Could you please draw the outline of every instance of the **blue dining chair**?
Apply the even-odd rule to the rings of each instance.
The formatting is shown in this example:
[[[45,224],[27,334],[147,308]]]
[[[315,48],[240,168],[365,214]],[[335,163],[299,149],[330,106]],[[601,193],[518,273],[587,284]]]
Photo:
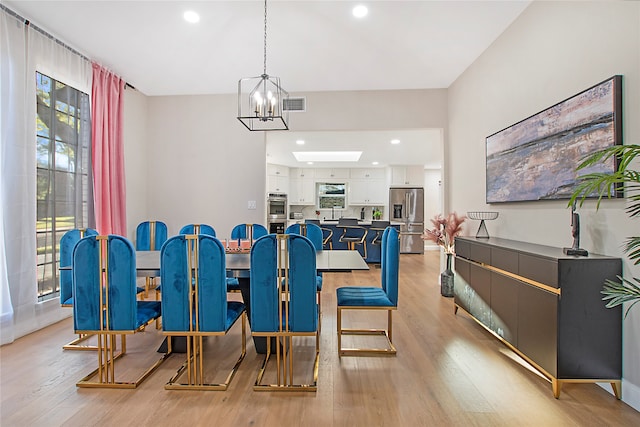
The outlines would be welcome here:
[[[316,273],[316,251],[311,241],[303,236],[292,234],[270,234],[257,240],[251,250],[250,288],[251,318],[252,335],[267,337],[267,350],[265,358],[254,385],[255,391],[280,391],[285,390],[316,391],[319,359],[318,312],[315,281]],[[293,360],[294,354],[293,337],[315,337],[315,356],[312,382],[308,384],[295,384],[293,376]],[[272,352],[272,340],[275,341],[277,379],[275,384],[261,384]]]
[[[165,386],[166,389],[226,390],[246,354],[246,317],[245,304],[238,301],[227,301],[225,250],[219,240],[212,236],[200,234],[200,235],[180,235],[170,238],[162,248],[161,257],[161,278],[163,285],[162,299],[163,315],[163,333],[169,337],[168,345],[171,349],[171,337],[178,336],[186,337],[186,346],[187,360]],[[224,383],[215,384],[204,381],[204,355],[203,336],[225,336],[238,319],[241,319],[242,330],[241,341],[241,354]],[[179,378],[187,372],[187,382],[179,383]]]
[[[166,225],[163,221],[143,221],[136,227],[136,251],[159,251],[162,246],[167,239],[168,230]],[[144,296],[147,297],[149,289],[156,287],[156,277],[147,276],[145,282],[145,291]]]
[[[399,251],[399,233],[394,227],[387,227],[383,233],[381,245],[381,287],[341,287],[336,290],[337,296],[337,318],[338,352],[339,356],[356,355],[396,355],[396,349],[392,341],[392,312],[397,309],[398,297]],[[342,327],[342,312],[348,310],[364,310],[382,310],[387,311],[387,329],[348,329]],[[386,337],[388,346],[382,349],[376,348],[342,348],[342,335],[381,335]]]
[[[205,224],[189,224],[181,227],[179,234],[183,235],[198,234],[210,235],[211,236],[216,237],[216,233],[213,227],[209,225]],[[240,291],[238,279],[233,277],[228,277],[226,280],[229,293],[230,292],[238,292]]]
[[[231,232],[230,238],[233,240],[249,240],[252,242],[263,236],[268,234],[266,227],[260,224],[239,224],[234,226]]]
[[[134,247],[125,237],[116,235],[83,237],[75,246],[72,265],[74,294],[74,327],[77,334],[97,334],[98,348],[98,368],[77,383],[78,387],[135,388],[145,379],[168,357],[166,353],[139,377],[132,381],[116,380],[115,362],[127,352],[124,338],[120,352],[116,354],[115,343],[116,335],[126,335],[144,331],[146,326],[161,316],[161,303],[157,301],[140,301],[136,299],[136,260]]]
[[[74,303],[72,282],[73,278],[71,269],[73,257],[73,250],[80,239],[86,236],[98,235],[97,231],[90,228],[84,229],[72,229],[68,231],[61,237],[59,245],[59,265],[60,303],[62,307],[69,307],[73,308]],[[97,350],[97,346],[81,344],[93,335],[81,334],[75,339],[62,347],[66,350]]]
[[[215,229],[211,226],[206,224],[187,224],[180,229],[179,234],[183,235],[194,234],[203,234],[212,236],[216,237]]]
[[[302,235],[308,238],[313,244],[317,252],[318,251],[323,251],[323,232],[320,226],[313,223],[296,224],[291,225],[286,229],[285,234],[293,234]],[[321,299],[321,294],[323,283],[323,276],[321,272],[316,272],[316,282],[319,312],[321,317],[322,312]]]
[[[238,240],[238,246],[240,246],[240,240],[250,240],[252,246],[254,241],[263,236],[268,234],[266,227],[260,224],[239,224],[234,226],[231,232],[230,239],[233,240]],[[240,287],[238,279],[234,277],[227,277],[227,288],[229,292],[240,292]]]

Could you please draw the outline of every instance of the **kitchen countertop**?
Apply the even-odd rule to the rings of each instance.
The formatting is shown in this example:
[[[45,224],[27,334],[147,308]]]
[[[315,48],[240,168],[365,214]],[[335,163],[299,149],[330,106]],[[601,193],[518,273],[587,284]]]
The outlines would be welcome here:
[[[339,221],[337,220],[325,220],[327,219],[319,221],[321,225],[333,225],[337,226]],[[306,219],[289,219],[288,222],[289,225],[297,223],[303,224]],[[357,225],[367,226],[372,224],[372,220],[359,220]],[[402,224],[402,222],[390,221],[390,225],[398,226]]]

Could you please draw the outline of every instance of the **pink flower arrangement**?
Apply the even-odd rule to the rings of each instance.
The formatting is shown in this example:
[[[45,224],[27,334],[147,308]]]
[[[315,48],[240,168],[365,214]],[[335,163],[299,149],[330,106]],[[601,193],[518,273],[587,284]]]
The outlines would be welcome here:
[[[444,248],[445,254],[454,254],[455,237],[459,235],[462,231],[462,226],[467,216],[458,216],[455,212],[451,213],[445,218],[440,214],[436,215],[431,221],[434,227],[433,230],[425,229],[421,239],[425,240],[432,241]]]

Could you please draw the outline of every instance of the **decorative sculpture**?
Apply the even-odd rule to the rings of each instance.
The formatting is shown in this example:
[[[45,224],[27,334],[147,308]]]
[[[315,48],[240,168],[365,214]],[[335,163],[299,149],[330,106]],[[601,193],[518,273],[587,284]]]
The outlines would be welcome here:
[[[571,222],[573,240],[573,244],[571,248],[564,248],[564,252],[566,255],[581,256],[588,256],[588,252],[584,249],[580,248],[580,222],[579,215],[576,211],[576,203],[574,202],[571,208],[571,215],[572,213]]]

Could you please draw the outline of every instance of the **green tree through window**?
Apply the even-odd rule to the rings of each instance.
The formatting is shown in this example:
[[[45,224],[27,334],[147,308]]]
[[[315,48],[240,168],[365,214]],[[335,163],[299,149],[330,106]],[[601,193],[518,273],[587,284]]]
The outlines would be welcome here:
[[[38,297],[40,301],[57,297],[59,292],[58,270],[59,266],[59,240],[68,229],[91,227],[93,223],[93,210],[90,167],[90,145],[91,136],[89,95],[40,73],[36,73],[36,89],[37,115],[36,119],[37,219],[36,229],[37,251]]]

